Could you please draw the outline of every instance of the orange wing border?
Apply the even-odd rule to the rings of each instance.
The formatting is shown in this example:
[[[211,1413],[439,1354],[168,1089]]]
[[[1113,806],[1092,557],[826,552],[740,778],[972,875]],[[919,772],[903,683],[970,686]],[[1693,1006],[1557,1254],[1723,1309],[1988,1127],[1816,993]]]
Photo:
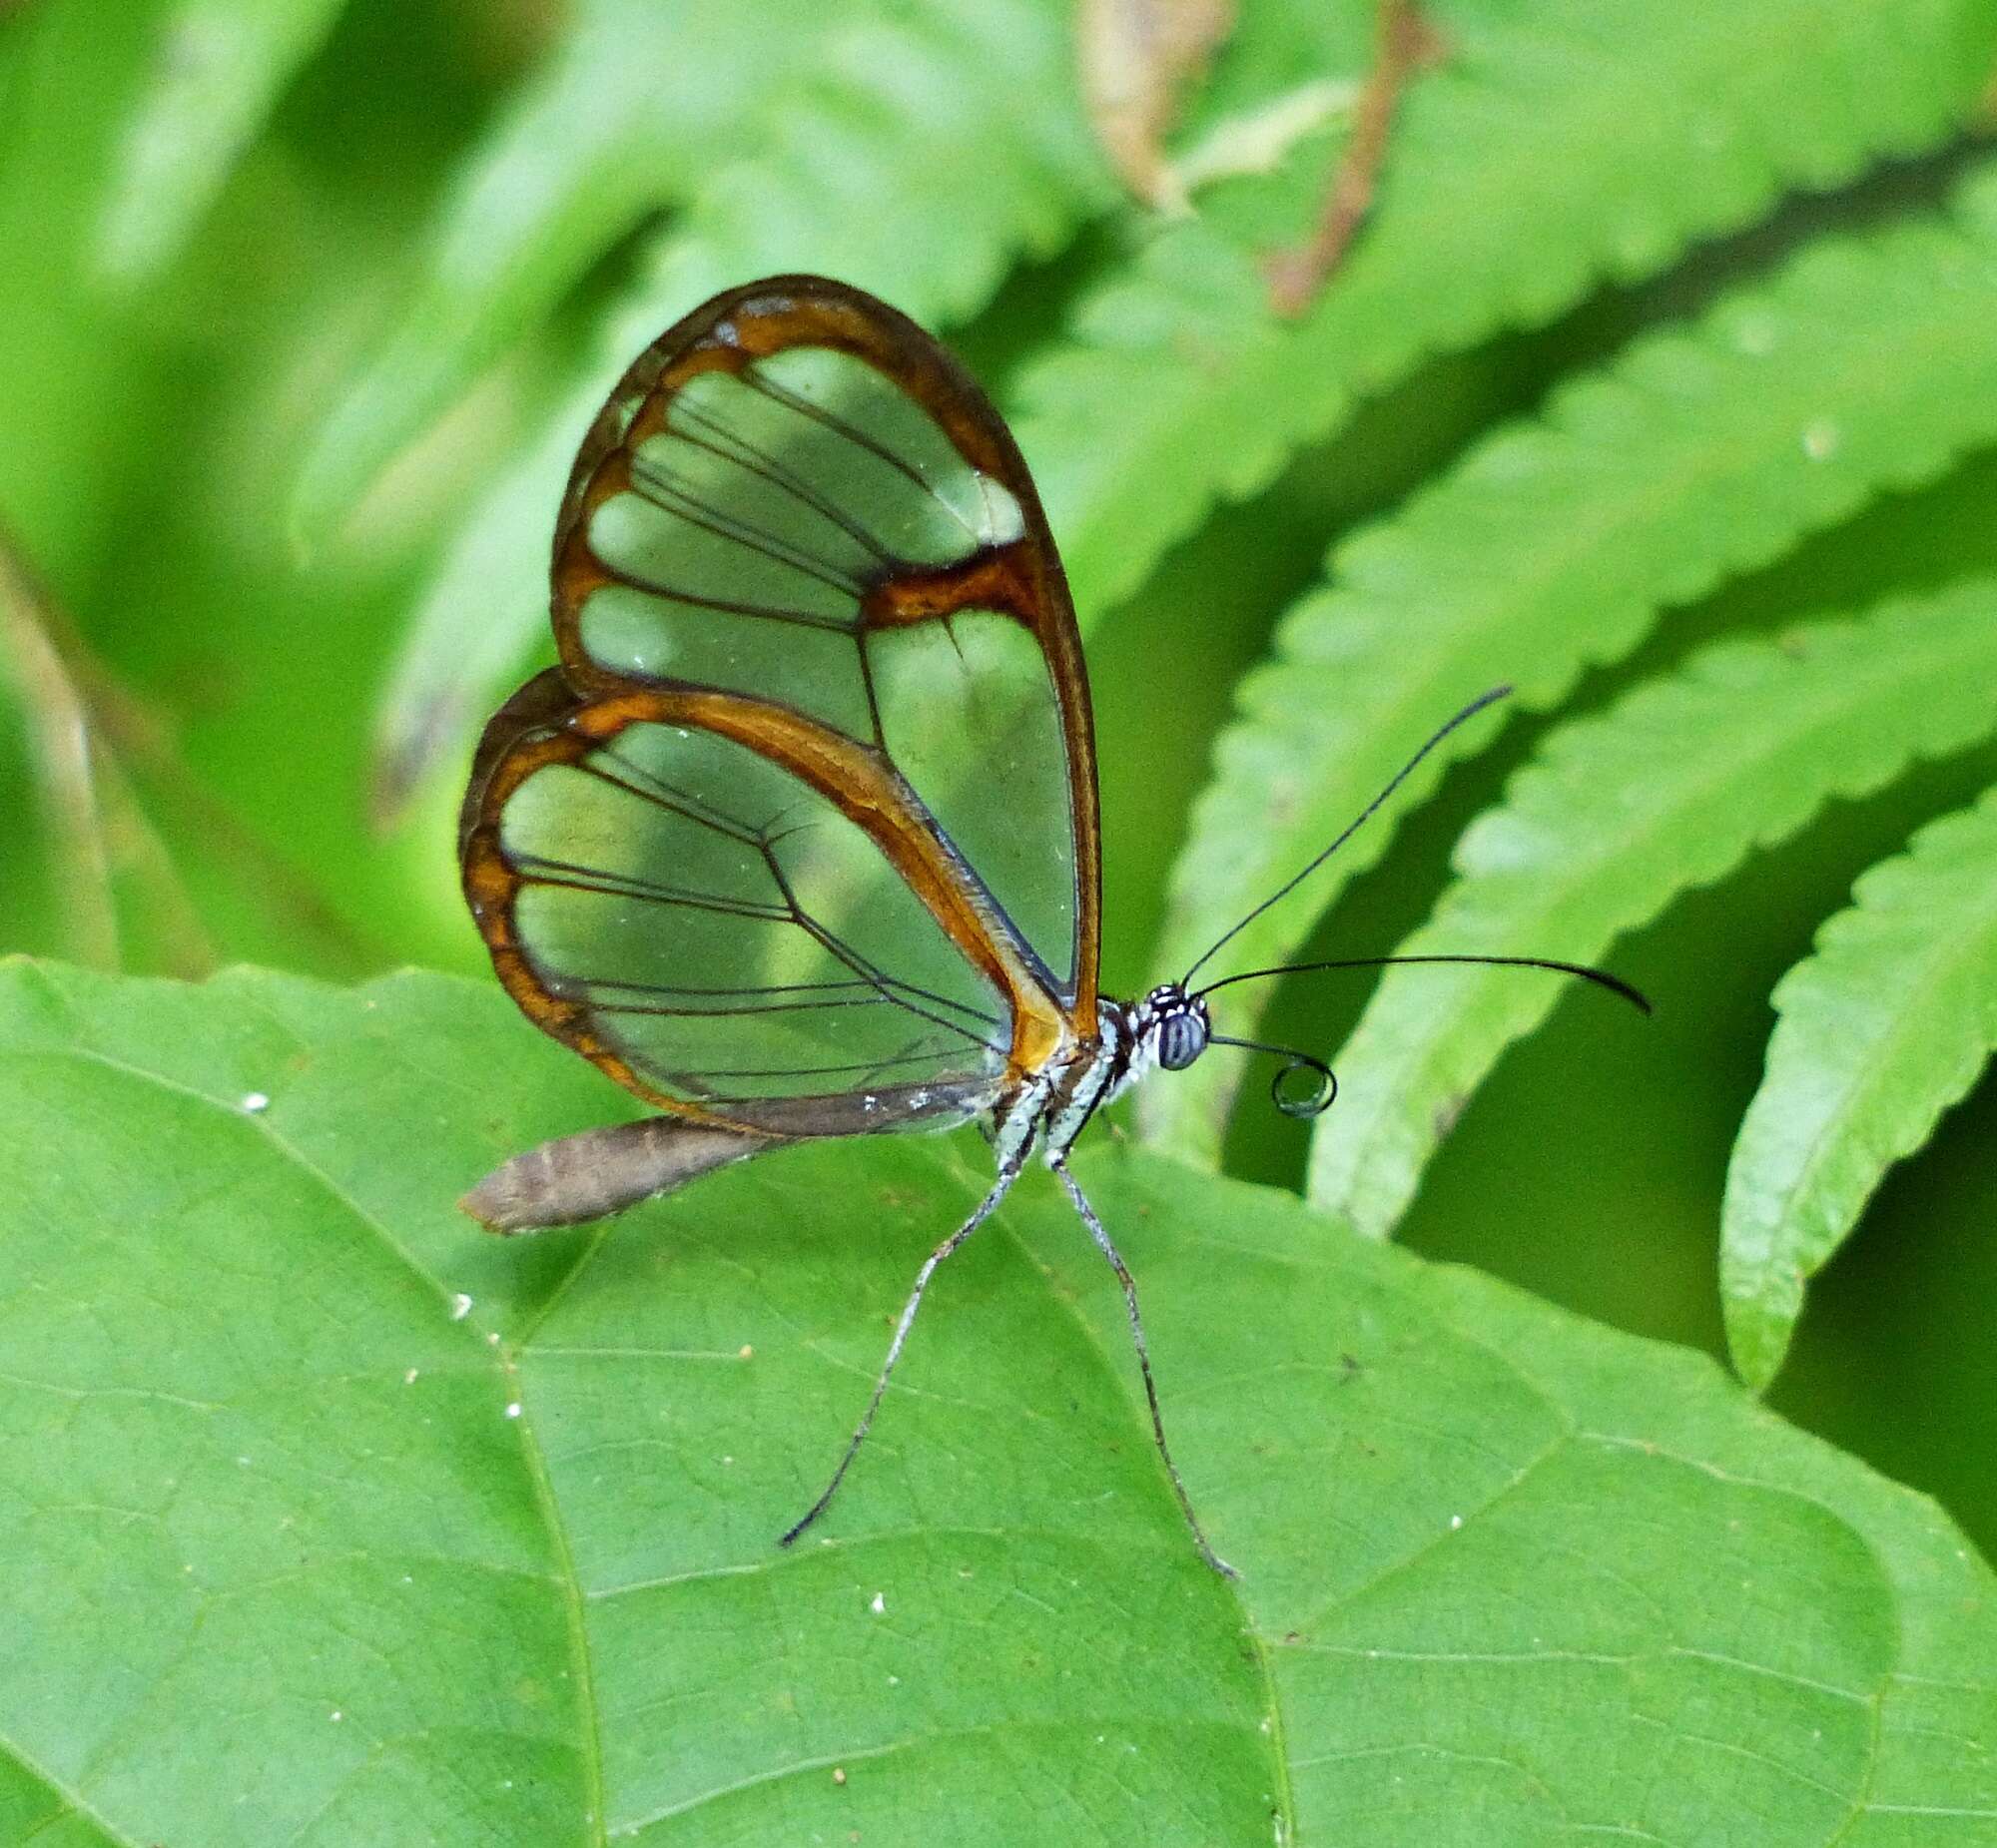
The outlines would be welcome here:
[[[514,910],[525,880],[508,859],[501,840],[501,821],[507,802],[528,778],[549,766],[578,764],[636,723],[696,728],[747,746],[830,801],[869,837],[965,957],[1006,997],[1012,1016],[1006,1081],[1014,1082],[1044,1062],[1062,1040],[1065,1014],[998,924],[996,904],[903,779],[863,746],[786,706],[702,688],[620,682],[608,693],[578,693],[558,666],[528,681],[493,718],[481,739],[460,818],[459,848],[464,896],[502,984],[529,1019],[647,1102],[687,1119],[777,1135],[809,1105],[825,1105],[828,1099],[791,1099],[718,1111],[663,1091],[648,1083],[594,1027],[586,1002],[555,993],[542,979],[518,931]],[[949,1085],[905,1087],[934,1094],[938,1114],[947,1114],[956,1094]],[[896,1091],[881,1092],[885,1111],[892,1115]]]

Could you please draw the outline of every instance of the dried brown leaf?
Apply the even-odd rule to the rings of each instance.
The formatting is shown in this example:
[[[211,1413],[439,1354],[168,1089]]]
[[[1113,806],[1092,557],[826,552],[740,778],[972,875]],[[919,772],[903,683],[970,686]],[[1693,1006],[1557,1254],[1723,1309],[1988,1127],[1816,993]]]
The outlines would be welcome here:
[[[1076,24],[1078,57],[1084,102],[1095,132],[1116,171],[1139,201],[1160,210],[1184,210],[1183,188],[1164,155],[1163,144],[1185,87],[1196,78],[1233,25],[1234,0],[1080,0]]]
[[[1317,230],[1303,245],[1268,257],[1264,265],[1272,305],[1278,312],[1293,315],[1304,310],[1338,267],[1370,211],[1390,140],[1394,115],[1409,80],[1444,56],[1444,42],[1412,0],[1379,0],[1376,59],[1355,105],[1352,134],[1334,175]]]

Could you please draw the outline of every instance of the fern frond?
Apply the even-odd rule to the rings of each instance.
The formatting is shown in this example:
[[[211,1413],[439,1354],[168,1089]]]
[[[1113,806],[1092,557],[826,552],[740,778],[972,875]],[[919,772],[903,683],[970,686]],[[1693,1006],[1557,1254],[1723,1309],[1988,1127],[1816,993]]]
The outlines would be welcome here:
[[[382,708],[378,749],[389,801],[421,774],[437,746],[461,732],[544,629],[547,534],[575,444],[616,372],[663,326],[720,287],[770,272],[816,269],[870,288],[929,324],[961,322],[985,304],[1019,255],[1048,256],[1115,195],[1112,180],[1077,111],[1061,13],[1049,0],[948,0],[899,18],[863,17],[826,42],[819,65],[792,90],[757,150],[718,173],[652,256],[644,282],[612,316],[595,369],[527,454],[503,472],[452,540],[416,611]]]
[[[1921,6],[1851,6],[1843,0],[1633,6],[1625,0],[1465,0],[1431,10],[1448,57],[1404,98],[1369,227],[1312,312],[1295,325],[1272,315],[1256,257],[1266,246],[1266,204],[1251,188],[1205,203],[1199,220],[1169,233],[1081,309],[1073,341],[1022,380],[1019,437],[1036,470],[1082,608],[1125,597],[1216,500],[1242,497],[1267,484],[1298,446],[1329,434],[1359,398],[1409,374],[1424,358],[1555,317],[1603,282],[1657,274],[1696,242],[1755,222],[1786,190],[1834,187],[1881,158],[1935,146],[1966,118],[1997,60],[1997,13],[1979,0],[1929,0]]]
[[[1717,881],[1752,851],[1796,833],[1827,799],[1876,791],[1917,758],[1955,751],[1997,732],[1997,578],[1971,578],[1929,597],[1892,603],[1861,619],[1804,628],[1773,641],[1726,642],[1699,654],[1680,673],[1646,683],[1604,715],[1559,727],[1512,783],[1502,804],[1473,823],[1453,856],[1458,878],[1401,953],[1536,954],[1595,961],[1619,933],[1652,920],[1679,893]],[[1551,1012],[1565,985],[1488,967],[1389,969],[1341,1055],[1346,1087],[1313,1138],[1310,1197],[1384,1237],[1407,1204],[1443,1130],[1506,1047]]]
[[[1771,997],[1780,1018],[1769,1043],[1765,1076],[1745,1115],[1729,1166],[1722,1213],[1720,1279],[1728,1347],[1741,1376],[1757,1389],[1767,1386],[1782,1362],[1801,1308],[1804,1283],[1838,1248],[1888,1167],[1923,1145],[1944,1110],[1965,1095],[1997,1045],[1997,789],[1973,807],[1932,823],[1914,837],[1906,853],[1873,867],[1856,882],[1853,905],[1824,923],[1812,954],[1786,973]]]
[[[1177,869],[1162,967],[1175,971],[1338,832],[1441,718],[1493,682],[1512,681],[1525,709],[1556,705],[1587,665],[1618,659],[1639,643],[1661,608],[1693,600],[1729,576],[1767,562],[1885,491],[1936,478],[1961,452],[1997,440],[1997,394],[1990,391],[1990,328],[1997,323],[1997,166],[1965,182],[1950,213],[1809,247],[1768,284],[1726,300],[1693,324],[1643,338],[1608,368],[1563,387],[1540,420],[1498,432],[1393,517],[1337,549],[1330,583],[1283,619],[1274,661],[1247,678]],[[1392,836],[1392,815],[1383,815],[1312,882],[1307,900],[1276,908],[1235,940],[1231,967],[1286,961],[1342,885],[1380,857]],[[1234,1074],[1193,1069],[1186,1084],[1150,1087],[1146,1128],[1187,1152],[1212,1157]],[[1398,814],[1433,788],[1443,764],[1433,760],[1393,805]]]
[[[420,259],[411,304],[330,413],[305,461],[295,490],[294,522],[304,536],[319,538],[344,515],[388,460],[460,394],[479,370],[531,328],[602,253],[651,213],[683,204],[714,168],[752,148],[780,120],[780,105],[862,0],[824,0],[777,33],[754,8],[660,8],[650,0],[582,0],[566,33],[479,144],[441,202]]]
[[[757,147],[704,184],[684,223],[659,243],[635,299],[615,321],[611,344],[620,348],[656,335],[659,320],[746,279],[787,269],[833,274],[878,293],[918,318],[949,324],[964,321],[988,301],[1014,260],[1051,256],[1085,218],[1115,203],[1118,189],[1079,111],[1065,11],[1051,0],[929,0],[863,12],[825,42],[808,80],[797,86]]]
[[[98,231],[98,260],[106,274],[128,283],[156,270],[174,255],[219,194],[238,158],[259,134],[287,84],[321,46],[343,8],[345,0],[182,0],[162,19],[151,92],[131,117]]]

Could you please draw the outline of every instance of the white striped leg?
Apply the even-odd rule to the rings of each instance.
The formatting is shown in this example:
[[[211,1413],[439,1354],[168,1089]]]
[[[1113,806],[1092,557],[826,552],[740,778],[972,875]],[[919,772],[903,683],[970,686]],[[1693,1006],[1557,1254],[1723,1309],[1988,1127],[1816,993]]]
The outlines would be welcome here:
[[[880,1371],[870,1401],[828,1485],[804,1516],[780,1537],[780,1545],[790,1546],[827,1509],[869,1432],[932,1275],[942,1263],[959,1249],[996,1209],[1021,1171],[1023,1154],[1000,1167],[994,1185],[968,1219],[932,1252],[920,1269]]]
[[[1098,1249],[1112,1267],[1121,1285],[1139,1365],[1155,1443],[1195,1544],[1206,1563],[1224,1577],[1239,1578],[1239,1573],[1213,1550],[1202,1530],[1168,1448],[1155,1389],[1133,1279],[1102,1224],[1062,1160],[1051,1163]]]

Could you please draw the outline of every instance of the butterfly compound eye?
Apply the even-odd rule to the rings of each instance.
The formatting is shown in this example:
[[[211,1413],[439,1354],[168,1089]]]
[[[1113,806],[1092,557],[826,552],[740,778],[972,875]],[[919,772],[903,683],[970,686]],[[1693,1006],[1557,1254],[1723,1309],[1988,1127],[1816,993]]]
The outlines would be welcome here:
[[[1158,1062],[1164,1069],[1179,1070],[1190,1065],[1207,1047],[1209,1036],[1205,1021],[1190,1008],[1165,1014],[1159,1026]]]

